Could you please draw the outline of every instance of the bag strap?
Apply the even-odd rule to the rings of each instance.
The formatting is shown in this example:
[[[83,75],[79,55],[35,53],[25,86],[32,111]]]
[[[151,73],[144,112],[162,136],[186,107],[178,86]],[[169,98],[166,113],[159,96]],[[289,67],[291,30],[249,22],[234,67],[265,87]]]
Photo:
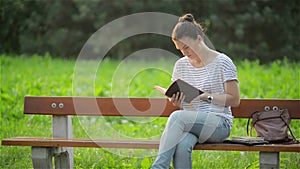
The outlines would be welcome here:
[[[252,136],[250,135],[249,134],[249,128],[250,118],[248,118],[247,124],[247,128],[246,133],[247,131],[247,136]],[[251,134],[251,133],[250,132],[250,134]]]
[[[252,134],[252,125],[250,128],[250,133],[249,131],[249,127],[250,121],[252,117],[252,114],[251,117],[248,118],[247,125],[247,136],[252,136],[251,132]]]
[[[260,111],[255,111],[255,113],[254,111],[248,119],[247,124],[247,136],[252,136],[252,132],[253,126],[250,127],[250,132],[249,129],[250,121],[251,119],[254,120],[252,119],[253,115],[254,114]]]
[[[282,121],[285,123],[289,130],[292,137],[293,137],[293,141],[296,141],[294,142],[299,143],[299,140],[297,140],[292,131],[289,124],[281,117],[283,116],[280,116]]]

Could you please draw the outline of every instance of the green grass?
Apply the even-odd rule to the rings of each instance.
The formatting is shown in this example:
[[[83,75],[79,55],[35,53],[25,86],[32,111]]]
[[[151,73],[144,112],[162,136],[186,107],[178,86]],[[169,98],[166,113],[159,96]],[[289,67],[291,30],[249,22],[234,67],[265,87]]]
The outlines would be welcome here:
[[[167,87],[170,83],[170,79],[174,61],[164,60],[153,62],[148,62],[140,60],[126,61],[104,60],[100,63],[93,61],[83,61],[78,63],[74,60],[53,59],[49,56],[20,56],[16,57],[1,55],[1,104],[0,108],[1,114],[0,120],[1,124],[1,139],[18,136],[51,136],[51,117],[47,116],[23,115],[23,99],[25,95],[50,96],[83,96],[124,97],[162,97],[160,93],[152,89],[157,84]],[[258,62],[242,61],[236,62],[238,69],[241,94],[242,98],[273,98],[300,99],[300,68],[299,63],[293,63],[285,61],[275,61],[266,65],[262,65]],[[159,139],[166,122],[167,118],[151,118],[89,117],[73,117],[74,137],[90,137],[95,138],[106,137],[152,138]],[[154,160],[158,150],[134,150],[75,148],[75,168],[149,168]],[[193,151],[193,168],[200,168],[257,168],[258,152],[233,152],[211,151]],[[1,146],[1,155],[0,168],[32,168],[30,153],[30,147],[11,147]],[[281,162],[282,168],[300,168],[300,158],[298,153],[281,153]],[[232,135],[246,135],[246,120],[235,119]],[[300,136],[300,120],[292,122],[292,128],[299,139]]]

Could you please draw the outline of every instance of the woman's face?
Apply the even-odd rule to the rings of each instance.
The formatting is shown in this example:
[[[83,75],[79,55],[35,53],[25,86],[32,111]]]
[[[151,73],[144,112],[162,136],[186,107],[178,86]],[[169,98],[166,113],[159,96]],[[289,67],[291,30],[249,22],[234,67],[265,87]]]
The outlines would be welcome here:
[[[180,50],[183,55],[188,57],[189,61],[192,63],[201,61],[199,57],[195,52],[199,47],[199,43],[197,43],[197,39],[195,40],[194,40],[190,38],[186,37],[179,40],[173,40],[174,43],[177,49]]]

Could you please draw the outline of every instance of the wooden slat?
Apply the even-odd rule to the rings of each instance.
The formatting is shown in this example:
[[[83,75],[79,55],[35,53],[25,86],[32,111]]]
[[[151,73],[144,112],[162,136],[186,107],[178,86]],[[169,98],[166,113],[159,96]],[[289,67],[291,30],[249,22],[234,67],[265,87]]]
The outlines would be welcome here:
[[[107,98],[85,97],[25,97],[24,104],[24,113],[27,114],[53,115],[72,115],[89,116],[87,115],[96,116],[153,116],[158,117],[156,116],[167,117],[172,112],[178,109],[178,108],[172,105],[167,99],[163,98],[150,98],[152,99],[144,98]],[[52,103],[56,103],[56,108],[52,108]],[[61,103],[65,106],[60,109],[59,105]]]
[[[6,139],[2,140],[2,145],[7,146],[25,146],[48,147],[78,147],[101,148],[115,148],[138,149],[158,149],[159,144],[158,140],[125,139],[124,140],[118,139],[84,139],[78,138],[74,139],[58,138],[45,138],[23,137],[18,137],[16,138]],[[212,150],[235,151],[254,151],[275,152],[300,152],[300,144],[270,144],[264,145],[248,146],[236,144],[220,143],[216,143],[214,144],[197,144],[194,149],[197,150]]]
[[[154,116],[167,117],[174,111],[178,109],[178,108],[174,106],[165,98],[112,98],[90,97],[40,97],[26,96],[24,102],[24,113],[27,114],[54,115],[61,115],[100,116],[98,115],[107,116]],[[287,108],[290,113],[292,118],[296,119],[300,119],[300,100],[269,99],[242,99],[239,107],[232,108],[233,114],[236,118],[248,118],[255,111],[263,111],[265,106],[272,108],[276,106],[280,108]],[[56,103],[56,108],[52,108],[52,103]],[[58,107],[61,102],[63,104],[63,108]]]
[[[234,116],[238,118],[249,118],[253,112],[258,111],[264,111],[264,107],[268,105],[271,109],[275,106],[281,109],[284,108],[288,109],[289,112],[291,116],[291,118],[296,119],[300,119],[300,100],[295,100],[277,99],[241,99],[240,105],[237,107],[233,107],[232,110]]]

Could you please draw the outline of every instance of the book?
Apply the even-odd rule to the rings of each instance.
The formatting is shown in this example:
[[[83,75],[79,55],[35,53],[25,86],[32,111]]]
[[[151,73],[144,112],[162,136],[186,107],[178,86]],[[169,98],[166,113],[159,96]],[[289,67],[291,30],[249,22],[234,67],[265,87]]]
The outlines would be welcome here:
[[[241,136],[239,137],[232,137],[232,139],[230,140],[225,140],[224,143],[240,144],[251,146],[256,145],[264,144],[268,144],[269,142],[265,140],[261,137],[254,137],[244,136],[246,137]]]
[[[172,95],[177,93],[178,92],[182,92],[185,96],[185,97],[184,101],[188,103],[189,103],[196,97],[200,95],[204,92],[188,83],[180,79],[174,81],[165,92],[164,94],[169,97],[172,97]],[[162,92],[163,90],[160,92]]]

